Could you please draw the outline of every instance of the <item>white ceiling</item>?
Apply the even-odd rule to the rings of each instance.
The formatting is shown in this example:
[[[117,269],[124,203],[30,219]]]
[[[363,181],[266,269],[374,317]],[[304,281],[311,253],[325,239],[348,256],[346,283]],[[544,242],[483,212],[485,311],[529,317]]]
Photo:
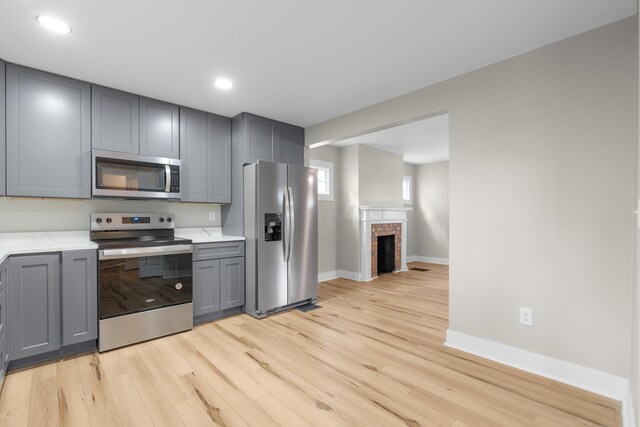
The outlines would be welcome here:
[[[339,141],[331,144],[340,147],[356,144],[362,144],[403,155],[403,162],[414,164],[423,164],[449,160],[449,114],[438,116],[413,122],[360,136]]]
[[[1,0],[0,5],[0,58],[13,62],[168,101],[230,116],[247,111],[303,126],[310,125],[431,84],[634,14],[637,0],[547,0],[525,1],[503,0],[405,0],[401,2],[382,0],[324,0],[320,1],[274,0]],[[39,14],[58,16],[72,26],[73,32],[67,35],[52,34],[39,27],[34,18]],[[212,89],[212,78],[223,75],[230,77],[236,85],[230,92]]]

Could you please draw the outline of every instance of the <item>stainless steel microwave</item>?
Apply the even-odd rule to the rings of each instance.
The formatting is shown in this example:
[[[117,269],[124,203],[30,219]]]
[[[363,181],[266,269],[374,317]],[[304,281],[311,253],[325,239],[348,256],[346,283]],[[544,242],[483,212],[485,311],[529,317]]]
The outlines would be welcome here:
[[[94,197],[111,197],[139,199],[143,198],[158,199],[181,199],[180,182],[180,174],[181,160],[107,151],[103,150],[92,150],[92,193]]]

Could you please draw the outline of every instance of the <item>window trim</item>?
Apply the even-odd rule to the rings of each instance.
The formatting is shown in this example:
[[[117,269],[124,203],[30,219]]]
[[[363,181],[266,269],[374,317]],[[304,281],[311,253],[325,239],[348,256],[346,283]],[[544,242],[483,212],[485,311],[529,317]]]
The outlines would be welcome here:
[[[318,194],[318,201],[334,201],[334,178],[333,169],[334,165],[333,162],[318,160],[314,159],[310,159],[309,165],[313,168],[318,169],[323,169],[327,170],[327,175],[329,191],[329,194]]]
[[[402,191],[403,203],[409,206],[412,202],[412,189],[413,191],[412,184],[412,176],[410,175],[403,175],[403,181],[402,183],[403,187]],[[404,198],[404,182],[408,180],[409,190],[409,198],[407,199]]]

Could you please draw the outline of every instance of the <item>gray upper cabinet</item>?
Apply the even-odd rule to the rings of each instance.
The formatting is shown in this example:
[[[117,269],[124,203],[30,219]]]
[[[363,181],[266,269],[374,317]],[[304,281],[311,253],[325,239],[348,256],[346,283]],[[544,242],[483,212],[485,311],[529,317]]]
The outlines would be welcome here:
[[[280,154],[281,154],[280,162],[289,164],[302,166],[304,163],[304,129],[299,127],[288,125],[282,125],[280,130],[281,138]]]
[[[6,133],[7,195],[14,196],[84,198],[90,198],[91,160],[90,156],[91,142],[91,100],[90,84],[26,68],[8,64],[6,68]]]
[[[193,308],[194,316],[198,316],[215,312],[220,310],[220,260],[210,260],[206,261],[193,262]]]
[[[0,195],[6,195],[6,166],[5,151],[6,147],[5,134],[5,104],[6,100],[5,89],[5,63],[0,60]]]
[[[9,350],[10,360],[15,360],[60,349],[60,265],[59,254],[52,254],[14,257],[10,258],[8,296],[10,306],[8,324]]]
[[[245,152],[244,163],[253,163],[259,160],[264,160],[278,162],[280,155],[279,129],[275,121],[248,114],[245,117],[244,129],[245,135],[244,146],[245,144]]]
[[[243,113],[233,118],[241,123],[234,127],[239,131],[239,135],[234,134],[234,143],[242,144],[243,150],[242,164],[253,163],[262,160],[299,165],[303,165],[304,133],[304,129],[299,127],[280,122],[248,113]]]
[[[221,310],[237,307],[244,305],[245,299],[245,282],[244,273],[245,269],[244,261],[245,257],[239,257],[235,258],[220,259],[220,306]]]
[[[139,125],[139,96],[99,86],[92,85],[92,148],[137,154],[140,148]]]
[[[95,250],[62,251],[62,345],[65,346],[97,339],[98,326],[97,321],[97,254]]]
[[[207,201],[213,203],[231,203],[231,119],[229,118],[212,114],[207,114],[207,146],[208,150],[207,155],[207,180],[208,186]]]
[[[151,99],[140,97],[140,154],[150,156],[180,159],[179,134],[179,107],[175,105]]]
[[[230,203],[231,199],[231,119],[224,117],[187,108],[180,107],[180,150],[182,165],[181,175],[182,193],[181,201],[194,202],[221,203]]]
[[[180,142],[181,164],[181,201],[192,202],[207,202],[208,192],[207,184],[208,180],[203,178],[207,173],[207,114],[203,112],[187,108],[180,107]]]

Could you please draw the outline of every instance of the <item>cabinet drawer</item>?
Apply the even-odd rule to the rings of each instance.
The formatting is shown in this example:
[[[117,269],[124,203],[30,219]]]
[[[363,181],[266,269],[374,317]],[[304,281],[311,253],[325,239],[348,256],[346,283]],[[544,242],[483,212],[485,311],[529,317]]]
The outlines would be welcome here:
[[[213,259],[236,257],[244,256],[244,241],[230,241],[228,242],[223,242],[199,244],[193,245],[193,261],[199,261]]]
[[[2,338],[0,340],[0,388],[4,380],[5,375],[8,362],[7,351],[8,347],[7,343],[6,334],[2,334]]]

